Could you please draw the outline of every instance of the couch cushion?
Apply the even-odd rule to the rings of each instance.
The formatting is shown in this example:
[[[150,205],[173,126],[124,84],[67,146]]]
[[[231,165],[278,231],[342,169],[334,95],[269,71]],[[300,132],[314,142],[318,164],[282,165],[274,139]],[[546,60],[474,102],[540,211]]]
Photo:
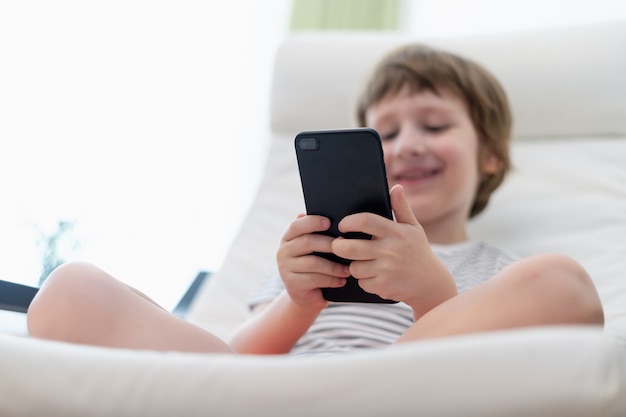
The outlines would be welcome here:
[[[626,406],[625,357],[616,347],[595,330],[580,328],[545,328],[494,333],[480,337],[461,337],[409,344],[382,351],[315,358],[290,358],[283,356],[250,356],[166,353],[85,347],[0,335],[0,369],[4,377],[0,383],[0,416],[121,416],[323,416],[373,417],[388,416],[542,417],[555,416],[582,417],[594,416],[622,417]]]

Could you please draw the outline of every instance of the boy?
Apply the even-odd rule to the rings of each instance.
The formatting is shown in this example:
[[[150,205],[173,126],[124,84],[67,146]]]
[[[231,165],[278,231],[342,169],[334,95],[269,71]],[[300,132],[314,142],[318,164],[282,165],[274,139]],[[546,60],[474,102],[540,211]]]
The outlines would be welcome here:
[[[299,215],[286,230],[277,253],[278,276],[252,301],[256,314],[237,330],[229,345],[203,330],[170,315],[138,291],[129,288],[94,266],[80,263],[64,265],[52,273],[28,311],[29,330],[33,336],[107,346],[169,350],[278,354],[290,352],[300,354],[343,352],[429,338],[536,325],[567,324],[603,324],[602,307],[590,277],[578,263],[562,255],[546,254],[518,260],[486,244],[470,241],[466,231],[467,219],[481,212],[509,169],[508,145],[512,119],[506,97],[498,82],[479,65],[457,56],[413,44],[391,52],[378,64],[358,106],[359,123],[376,129],[381,136],[395,222],[366,212],[345,217],[339,225],[343,232],[360,231],[374,236],[371,240],[335,239],[314,233],[329,228],[329,221],[319,216]],[[394,305],[330,303],[323,299],[320,287],[340,287],[351,274],[366,291],[401,302]],[[329,252],[354,261],[347,267],[311,254],[315,252]]]

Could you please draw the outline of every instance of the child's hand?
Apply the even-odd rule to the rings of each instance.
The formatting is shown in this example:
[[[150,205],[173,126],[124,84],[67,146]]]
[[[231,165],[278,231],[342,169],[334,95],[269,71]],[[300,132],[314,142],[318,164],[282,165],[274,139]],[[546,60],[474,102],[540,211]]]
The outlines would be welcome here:
[[[330,227],[330,222],[326,217],[301,214],[288,228],[281,240],[277,255],[277,265],[289,296],[299,306],[316,308],[320,310],[326,307],[328,303],[323,297],[321,288],[336,288],[345,285],[346,279],[350,274],[347,266],[336,263],[313,254],[313,252],[331,252],[331,245],[334,238],[316,233],[326,230]]]
[[[415,316],[418,317],[436,305],[456,294],[456,286],[450,273],[432,251],[422,227],[417,221],[404,196],[404,189],[400,186],[394,186],[391,191],[391,203],[396,222],[370,213],[363,213],[347,216],[339,223],[339,231],[344,232],[363,232],[372,236],[372,240],[338,238],[332,242],[332,252],[341,257],[353,260],[349,267],[350,274],[359,280],[359,284],[365,291],[376,294],[383,298],[405,302],[413,308]]]

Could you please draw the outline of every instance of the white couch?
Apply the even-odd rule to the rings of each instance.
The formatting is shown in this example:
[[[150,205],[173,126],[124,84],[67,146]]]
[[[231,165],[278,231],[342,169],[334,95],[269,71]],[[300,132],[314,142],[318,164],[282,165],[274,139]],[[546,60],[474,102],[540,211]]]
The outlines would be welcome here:
[[[220,271],[201,289],[188,319],[226,338],[235,326],[249,315],[244,301],[273,267],[277,243],[287,223],[303,208],[293,149],[293,136],[300,130],[353,126],[353,97],[370,66],[390,47],[410,41],[420,41],[471,56],[492,70],[508,90],[515,117],[513,152],[514,171],[494,197],[487,211],[471,224],[471,236],[495,243],[520,256],[542,251],[559,251],[577,257],[594,277],[606,312],[605,331],[574,327],[544,327],[466,336],[411,344],[382,351],[333,357],[309,358],[207,355],[106,349],[55,343],[8,335],[0,336],[0,416],[173,416],[278,416],[626,416],[626,21],[582,26],[459,38],[419,39],[370,33],[303,34],[287,39],[278,52],[272,90],[271,115],[271,147],[260,189],[247,218]]]

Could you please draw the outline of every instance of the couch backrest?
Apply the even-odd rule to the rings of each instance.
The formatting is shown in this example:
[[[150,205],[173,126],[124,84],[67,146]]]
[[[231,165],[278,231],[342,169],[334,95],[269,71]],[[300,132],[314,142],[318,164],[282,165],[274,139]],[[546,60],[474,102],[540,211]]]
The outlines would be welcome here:
[[[294,36],[287,40],[278,51],[272,91],[271,114],[272,129],[277,132],[293,133],[305,129],[348,127],[354,125],[354,99],[371,68],[383,54],[392,48],[409,42],[419,42],[462,54],[483,64],[501,81],[510,98],[514,116],[514,136],[518,138],[541,137],[606,136],[626,133],[626,21],[619,22],[523,31],[494,35],[423,39],[395,34],[340,32],[306,33]]]

